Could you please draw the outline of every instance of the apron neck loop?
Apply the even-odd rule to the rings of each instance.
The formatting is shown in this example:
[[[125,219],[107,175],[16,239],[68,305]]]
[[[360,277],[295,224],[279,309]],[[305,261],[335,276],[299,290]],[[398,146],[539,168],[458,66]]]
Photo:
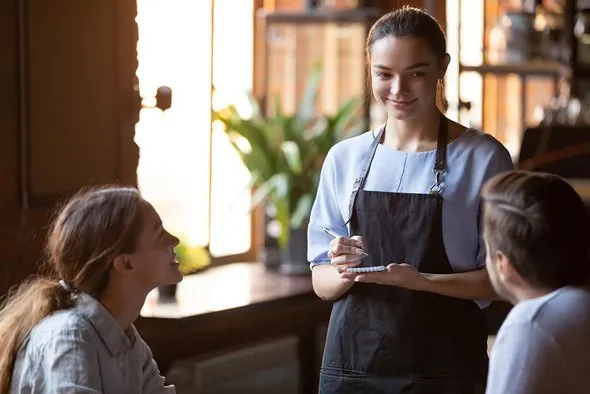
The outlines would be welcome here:
[[[433,169],[435,176],[435,180],[434,184],[430,189],[429,194],[439,195],[442,189],[442,175],[446,169],[446,155],[448,135],[448,122],[446,117],[440,112],[440,117],[438,129],[437,146],[435,164]],[[385,123],[373,141],[368,151],[359,176],[354,183],[349,205],[349,217],[345,224],[348,225],[351,219],[354,205],[358,192],[363,189],[364,183],[377,148],[385,131],[386,125]]]

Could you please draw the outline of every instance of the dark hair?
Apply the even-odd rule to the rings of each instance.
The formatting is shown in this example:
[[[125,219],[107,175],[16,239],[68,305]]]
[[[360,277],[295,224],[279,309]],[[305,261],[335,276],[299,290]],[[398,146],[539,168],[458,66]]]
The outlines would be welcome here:
[[[484,230],[490,253],[500,251],[506,255],[517,272],[532,285],[541,288],[555,289],[568,285],[587,285],[590,273],[590,263],[588,259],[588,242],[590,238],[590,229],[585,205],[578,193],[565,181],[556,175],[519,171],[511,171],[497,175],[486,182],[481,193],[484,204]]]
[[[366,50],[367,62],[370,63],[372,46],[377,41],[386,37],[414,37],[423,39],[428,45],[440,60],[447,54],[446,45],[446,38],[442,28],[435,18],[424,10],[412,7],[407,5],[384,15],[374,23],[369,32],[366,42]],[[437,93],[437,99],[439,107],[443,112],[447,109],[447,104],[444,94],[444,80],[442,80]]]
[[[135,251],[137,238],[141,225],[140,207],[144,201],[136,189],[127,187],[104,187],[97,189],[80,192],[66,203],[59,212],[48,234],[46,251],[51,273],[46,276],[35,277],[20,285],[3,303],[0,314],[0,393],[8,392],[14,363],[18,349],[28,334],[42,319],[58,310],[73,307],[71,292],[60,285],[58,280],[63,280],[74,293],[84,291],[96,297],[100,296],[107,286],[113,261],[119,255]]]

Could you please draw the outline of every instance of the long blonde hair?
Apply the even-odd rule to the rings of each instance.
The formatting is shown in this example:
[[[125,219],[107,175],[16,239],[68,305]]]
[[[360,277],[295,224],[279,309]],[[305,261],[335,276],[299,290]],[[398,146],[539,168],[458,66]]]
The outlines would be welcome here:
[[[68,201],[59,211],[48,234],[46,246],[46,262],[50,272],[44,275],[37,275],[29,279],[8,294],[0,309],[0,393],[9,393],[13,369],[18,350],[33,328],[44,318],[57,311],[73,307],[72,293],[85,292],[98,298],[108,285],[109,275],[114,257],[124,253],[130,253],[135,250],[137,236],[141,225],[140,206],[143,200],[136,188],[109,186],[82,191]],[[58,281],[63,280],[72,291],[67,291]]]

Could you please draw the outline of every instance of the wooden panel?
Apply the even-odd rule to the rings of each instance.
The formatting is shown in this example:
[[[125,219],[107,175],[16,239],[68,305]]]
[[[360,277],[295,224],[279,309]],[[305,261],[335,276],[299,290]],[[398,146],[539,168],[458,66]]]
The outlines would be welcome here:
[[[0,2],[0,63],[0,86],[2,86],[2,93],[0,97],[0,121],[1,125],[0,142],[0,266],[7,268],[8,262],[16,262],[18,258],[18,248],[16,247],[20,233],[19,224],[20,211],[19,204],[19,171],[18,160],[19,156],[18,129],[18,102],[19,98],[18,91],[17,39],[16,34],[17,29],[16,10],[16,2],[12,1]],[[8,282],[8,271],[3,271],[4,275],[0,275],[0,289],[5,288]]]
[[[0,97],[0,120],[1,124],[0,141],[0,179],[0,219],[18,203],[18,98],[18,78],[17,59],[16,20],[9,17],[15,14],[16,2],[12,1],[0,2],[0,60],[0,86],[2,86],[2,93]],[[1,219],[0,223],[5,221]]]
[[[92,180],[101,184],[118,178],[118,124],[117,109],[112,105],[116,103],[117,59],[116,35],[117,30],[113,12],[113,5],[104,0],[55,0],[50,2],[38,0],[29,2],[29,28],[28,32],[30,140],[29,148],[30,186],[33,195],[57,195],[69,193]]]
[[[274,3],[274,7],[278,10],[299,10],[304,8],[304,1],[306,0],[272,0],[272,3]]]
[[[141,107],[141,98],[139,94],[139,83],[137,75],[138,62],[137,55],[138,30],[135,21],[137,14],[137,7],[136,0],[113,0],[116,6],[117,52],[116,61],[117,73],[117,100],[115,104],[118,108],[118,122],[117,126],[118,134],[119,153],[118,161],[119,165],[118,174],[118,181],[127,184],[137,186],[137,170],[139,158],[139,149],[135,142],[135,126],[139,120],[139,114]]]
[[[134,142],[135,126],[139,115],[140,100],[137,88],[137,33],[135,0],[89,0],[82,2],[71,0],[44,1],[40,0],[16,0],[0,3],[0,81],[4,93],[0,99],[0,119],[2,126],[0,139],[0,296],[9,286],[17,283],[36,270],[41,259],[46,229],[56,202],[91,183],[110,183],[120,181],[136,185],[138,149]]]

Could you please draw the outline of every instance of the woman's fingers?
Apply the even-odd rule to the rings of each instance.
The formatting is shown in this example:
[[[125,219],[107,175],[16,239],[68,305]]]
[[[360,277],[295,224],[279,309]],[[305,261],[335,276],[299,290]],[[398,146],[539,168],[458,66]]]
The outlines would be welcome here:
[[[334,257],[339,255],[348,254],[363,255],[363,242],[361,236],[355,236],[351,238],[341,237],[337,237],[331,241],[330,246],[329,257]]]
[[[360,264],[364,256],[363,245],[363,239],[359,236],[353,236],[352,238],[342,237],[338,237],[332,240],[330,244],[330,249],[327,256],[331,259],[331,263],[339,273],[345,272],[346,268],[356,266]]]
[[[349,254],[345,254],[343,255],[339,255],[331,259],[331,263],[334,265],[346,265],[350,264],[357,265],[362,261],[363,257],[363,256]]]

